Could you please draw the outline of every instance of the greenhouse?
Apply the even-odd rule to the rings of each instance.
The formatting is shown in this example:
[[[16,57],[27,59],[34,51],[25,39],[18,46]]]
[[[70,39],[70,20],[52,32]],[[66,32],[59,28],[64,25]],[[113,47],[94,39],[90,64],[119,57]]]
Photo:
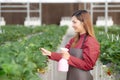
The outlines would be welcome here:
[[[120,41],[120,2],[119,0],[0,0],[0,58],[0,80],[70,80],[74,78],[74,80],[80,80],[83,78],[78,79],[77,76],[74,77],[73,75],[77,75],[72,72],[72,68],[79,71],[87,72],[91,74],[94,80],[120,80]],[[83,47],[79,48],[83,50],[78,53],[82,53],[82,58],[74,56],[71,52],[72,48],[76,49],[80,47],[81,44]],[[68,71],[60,71],[60,59],[65,59],[67,65]],[[96,41],[89,43],[89,39],[95,39]],[[85,36],[82,42],[82,29]],[[85,78],[84,80],[89,79],[86,75],[82,73]],[[65,70],[66,68],[65,62],[62,66]],[[94,33],[96,38],[93,38],[92,32]],[[79,35],[76,39],[76,33],[79,33]],[[82,24],[83,29],[79,27]],[[94,31],[92,31],[91,25],[92,26]],[[77,25],[80,21],[79,26]],[[98,46],[100,47],[96,46],[96,42]],[[69,74],[71,69],[71,74]],[[90,23],[89,20],[87,20],[90,19]],[[67,47],[67,52],[66,50]]]

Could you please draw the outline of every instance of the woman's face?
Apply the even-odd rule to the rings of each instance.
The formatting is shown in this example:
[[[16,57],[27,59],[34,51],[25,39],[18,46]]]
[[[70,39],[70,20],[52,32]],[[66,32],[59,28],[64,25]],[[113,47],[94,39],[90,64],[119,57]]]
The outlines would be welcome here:
[[[85,30],[83,26],[83,22],[82,22],[75,17],[77,16],[73,16],[72,19],[72,27],[74,28],[75,32],[81,33],[79,34],[85,33]]]

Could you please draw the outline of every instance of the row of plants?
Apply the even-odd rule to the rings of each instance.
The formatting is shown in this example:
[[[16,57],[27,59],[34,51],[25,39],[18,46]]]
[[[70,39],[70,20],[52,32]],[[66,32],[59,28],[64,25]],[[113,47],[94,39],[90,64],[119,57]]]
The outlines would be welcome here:
[[[114,74],[112,75],[116,74],[114,75],[119,74],[120,74],[120,61],[119,63],[120,57],[120,47],[119,49],[120,45],[120,37],[119,39],[120,32],[120,28],[118,27],[112,26],[114,27],[108,28],[108,33],[105,33],[104,30],[101,30],[105,28],[103,27],[95,27],[95,30],[96,36],[99,42],[100,42],[101,48],[100,60],[103,64],[108,66],[109,68],[109,74]],[[116,32],[117,31],[119,32]]]
[[[39,32],[43,32],[44,30],[44,28],[41,28],[44,26],[38,27],[33,27],[35,28],[30,27],[26,27],[21,25],[15,26],[17,25],[8,25],[6,26],[1,26],[1,29],[0,29],[2,33],[0,35],[0,44],[2,44],[7,41],[15,41],[20,38],[23,37],[28,36],[26,35],[34,34]]]
[[[51,51],[55,51],[60,43],[64,34],[66,33],[67,27],[60,27],[55,25],[51,25],[49,26],[41,27],[37,27],[36,30],[39,29],[43,29],[42,33],[40,34],[38,34],[29,38],[24,37],[21,41],[8,42],[5,44],[0,46],[0,80],[41,80],[39,74],[40,73],[44,73],[45,69],[46,71],[48,61],[47,57],[43,56],[39,50],[39,48],[43,47]]]
[[[108,33],[111,34],[120,34],[120,26],[118,25],[114,25],[116,26],[111,26],[106,29],[108,29]],[[105,31],[105,26],[98,26],[100,27],[94,26],[97,31],[103,31],[101,32]]]

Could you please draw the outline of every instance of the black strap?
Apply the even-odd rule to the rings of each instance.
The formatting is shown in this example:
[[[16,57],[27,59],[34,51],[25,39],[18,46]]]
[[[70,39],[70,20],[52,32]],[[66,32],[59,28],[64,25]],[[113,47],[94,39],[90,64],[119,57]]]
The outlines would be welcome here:
[[[87,37],[87,33],[84,37],[81,47],[82,49],[83,47],[84,43]]]

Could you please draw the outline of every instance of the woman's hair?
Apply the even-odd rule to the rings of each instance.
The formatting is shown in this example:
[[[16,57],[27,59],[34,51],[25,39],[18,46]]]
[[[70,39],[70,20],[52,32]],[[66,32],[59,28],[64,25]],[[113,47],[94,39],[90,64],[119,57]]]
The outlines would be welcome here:
[[[85,10],[78,10],[74,12],[72,16],[75,16],[79,21],[83,23],[83,27],[85,28],[86,32],[86,34],[91,36],[94,37],[95,37],[93,26],[91,20],[90,14]],[[72,45],[72,47],[74,47],[79,39],[80,38],[80,34],[78,32],[74,37],[74,41]]]

